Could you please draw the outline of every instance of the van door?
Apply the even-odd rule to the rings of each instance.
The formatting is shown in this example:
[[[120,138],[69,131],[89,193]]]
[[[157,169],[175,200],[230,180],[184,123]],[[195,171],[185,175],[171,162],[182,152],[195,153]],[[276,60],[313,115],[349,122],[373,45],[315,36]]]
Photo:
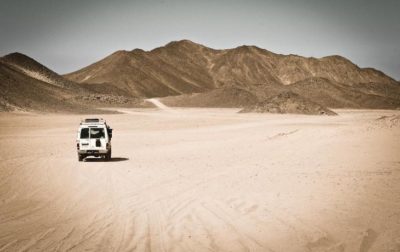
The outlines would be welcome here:
[[[89,125],[90,133],[90,147],[93,151],[94,150],[106,149],[106,137],[105,128],[103,127],[90,127]]]
[[[81,150],[85,150],[90,149],[90,135],[89,128],[81,128],[79,134],[79,140],[80,148]]]

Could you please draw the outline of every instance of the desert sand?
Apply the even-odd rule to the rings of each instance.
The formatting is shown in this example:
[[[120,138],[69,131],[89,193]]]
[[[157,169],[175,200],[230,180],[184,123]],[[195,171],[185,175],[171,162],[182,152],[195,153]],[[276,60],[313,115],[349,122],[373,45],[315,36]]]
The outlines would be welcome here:
[[[335,110],[339,116],[320,116],[256,114],[238,114],[236,109],[176,109],[166,111],[151,109],[122,109],[126,114],[102,115],[114,129],[112,162],[106,162],[93,158],[78,163],[75,144],[76,131],[82,115],[7,113],[0,114],[0,251],[362,251],[400,251],[400,111],[366,110]]]

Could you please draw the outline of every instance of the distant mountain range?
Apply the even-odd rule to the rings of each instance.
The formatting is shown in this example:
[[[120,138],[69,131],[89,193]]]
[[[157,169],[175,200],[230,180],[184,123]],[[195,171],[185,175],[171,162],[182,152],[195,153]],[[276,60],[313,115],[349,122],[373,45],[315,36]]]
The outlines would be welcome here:
[[[17,53],[10,54],[0,58],[0,85],[9,91],[0,93],[0,108],[2,105],[39,109],[42,105],[35,106],[41,100],[51,101],[56,100],[57,107],[79,106],[79,103],[70,104],[73,97],[95,94],[118,96],[124,96],[131,99],[174,96],[165,100],[171,104],[182,106],[208,106],[223,107],[252,105],[283,93],[291,92],[323,106],[333,108],[400,108],[400,83],[380,71],[370,68],[360,68],[342,56],[331,56],[320,58],[308,58],[295,55],[281,55],[253,46],[241,46],[233,49],[217,50],[186,40],[172,42],[150,51],[136,49],[132,51],[118,51],[101,60],[75,72],[60,76],[27,56]],[[239,97],[246,97],[246,102],[233,102]],[[217,99],[220,94],[225,99]],[[254,97],[254,101],[248,97]]]
[[[180,94],[204,91],[228,85],[233,85],[245,87],[266,83],[288,85],[314,78],[323,78],[333,82],[341,83],[350,86],[362,83],[397,84],[395,80],[379,71],[369,68],[363,69],[358,67],[348,60],[340,56],[330,56],[318,59],[314,58],[309,58],[293,55],[284,55],[276,54],[254,46],[241,46],[233,49],[215,50],[187,40],[180,40],[147,52],[139,49],[131,51],[118,51],[103,59],[78,71],[65,75],[70,80],[81,83],[108,83],[124,89],[132,95],[146,97],[176,95]]]

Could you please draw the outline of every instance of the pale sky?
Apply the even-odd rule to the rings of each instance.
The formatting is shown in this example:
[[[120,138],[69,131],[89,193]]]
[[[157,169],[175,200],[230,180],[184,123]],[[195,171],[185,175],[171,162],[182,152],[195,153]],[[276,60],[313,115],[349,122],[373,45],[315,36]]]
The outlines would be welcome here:
[[[346,57],[361,67],[374,67],[399,80],[400,76],[400,0],[338,0],[334,1],[314,0],[207,0],[200,1],[180,0],[115,1],[97,0],[71,0],[67,1],[47,0],[0,0],[0,56],[13,52],[20,52],[32,57],[60,74],[74,71],[103,58],[117,50],[131,50],[137,48],[148,50],[164,45],[173,40],[188,39],[212,48],[220,49],[237,47],[244,44],[257,46],[276,53],[318,57],[336,54]]]

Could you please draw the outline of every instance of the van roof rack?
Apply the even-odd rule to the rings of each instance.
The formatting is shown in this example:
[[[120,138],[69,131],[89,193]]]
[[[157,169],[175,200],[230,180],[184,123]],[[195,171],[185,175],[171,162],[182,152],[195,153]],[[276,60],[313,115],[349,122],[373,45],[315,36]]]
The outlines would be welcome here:
[[[107,122],[102,118],[88,118],[81,120],[81,124],[104,124]]]

